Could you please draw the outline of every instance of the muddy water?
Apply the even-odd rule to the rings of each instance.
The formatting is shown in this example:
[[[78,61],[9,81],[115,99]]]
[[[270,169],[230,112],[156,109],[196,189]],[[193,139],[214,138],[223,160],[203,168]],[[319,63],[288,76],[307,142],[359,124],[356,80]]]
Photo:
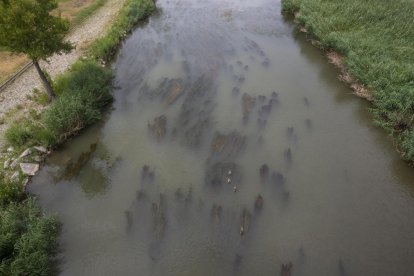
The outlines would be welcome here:
[[[266,0],[250,1],[157,1],[162,11],[125,41],[114,64],[116,72],[113,108],[102,125],[94,126],[53,156],[29,187],[49,213],[57,213],[63,223],[61,265],[63,275],[280,275],[282,264],[292,263],[291,275],[414,275],[414,171],[401,162],[384,133],[371,125],[366,103],[350,94],[350,90],[337,80],[337,71],[281,17],[279,2]]]

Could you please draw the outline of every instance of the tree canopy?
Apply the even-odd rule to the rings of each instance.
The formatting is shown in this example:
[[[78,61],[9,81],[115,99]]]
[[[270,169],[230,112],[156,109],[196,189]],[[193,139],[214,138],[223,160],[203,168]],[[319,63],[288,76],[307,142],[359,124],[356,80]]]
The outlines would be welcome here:
[[[72,48],[72,44],[63,40],[69,29],[69,22],[61,17],[52,16],[50,12],[57,8],[57,2],[53,0],[2,0],[0,3],[0,45],[11,52],[20,53],[25,53],[31,60],[42,60],[56,53],[69,52]]]
[[[31,59],[45,87],[50,99],[54,98],[55,94],[51,85],[45,74],[40,67],[39,62],[55,54],[67,53],[73,48],[72,44],[64,39],[69,29],[69,22],[59,16],[53,16],[50,12],[58,7],[56,0],[0,0],[0,47],[14,53],[24,53]]]

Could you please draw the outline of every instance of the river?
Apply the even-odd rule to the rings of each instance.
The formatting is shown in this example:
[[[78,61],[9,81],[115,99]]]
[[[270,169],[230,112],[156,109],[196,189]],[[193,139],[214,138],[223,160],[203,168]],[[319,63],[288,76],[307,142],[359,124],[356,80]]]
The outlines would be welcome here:
[[[352,95],[351,90],[337,79],[338,72],[320,52],[295,31],[293,24],[282,17],[279,1],[215,0],[159,0],[160,12],[132,33],[122,45],[113,64],[116,74],[114,81],[114,103],[103,122],[88,129],[53,154],[29,187],[47,213],[57,214],[62,223],[60,265],[62,275],[280,275],[283,263],[286,276],[291,262],[291,275],[324,275],[405,276],[414,275],[414,170],[400,159],[386,134],[373,126],[366,102]]]

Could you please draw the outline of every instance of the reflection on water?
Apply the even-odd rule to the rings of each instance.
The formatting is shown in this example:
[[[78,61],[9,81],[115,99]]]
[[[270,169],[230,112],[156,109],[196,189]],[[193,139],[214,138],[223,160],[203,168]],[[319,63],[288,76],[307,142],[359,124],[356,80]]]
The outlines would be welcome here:
[[[114,108],[103,125],[91,128],[54,155],[30,186],[48,212],[57,212],[64,224],[61,239],[63,247],[62,275],[252,275],[412,275],[414,270],[414,202],[412,198],[414,172],[398,159],[385,135],[371,126],[366,104],[352,96],[347,88],[337,80],[337,73],[316,49],[306,43],[280,15],[280,2],[268,0],[250,1],[245,0],[215,1],[158,1],[162,11],[145,26],[136,30],[122,47],[114,66],[116,70]]]

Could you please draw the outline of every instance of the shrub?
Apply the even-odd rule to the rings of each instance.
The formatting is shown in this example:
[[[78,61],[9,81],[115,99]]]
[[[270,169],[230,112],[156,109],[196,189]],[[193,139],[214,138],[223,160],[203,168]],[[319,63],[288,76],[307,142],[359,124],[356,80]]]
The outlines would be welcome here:
[[[13,202],[19,202],[25,198],[26,197],[24,191],[23,193],[23,188],[21,184],[7,182],[5,183],[0,183],[0,207],[2,208]]]
[[[52,258],[51,258],[56,251],[57,245],[57,236],[59,229],[59,225],[55,217],[47,217],[42,214],[33,199],[28,199],[18,204],[13,203],[0,210],[0,275],[50,275]]]
[[[58,98],[44,114],[44,121],[46,125],[51,131],[58,142],[62,142],[85,127],[100,119],[100,112],[89,105],[83,103],[81,97],[78,95],[66,95]]]
[[[93,61],[85,61],[83,62],[77,62],[72,66],[70,71],[62,75],[56,80],[55,85],[56,91],[64,97],[70,95],[77,95],[84,104],[89,104],[96,108],[101,108],[107,104],[112,100],[111,91],[112,71],[102,67]]]
[[[72,66],[71,70],[58,78],[55,85],[56,89],[60,95],[43,115],[42,119],[46,128],[50,132],[44,132],[42,139],[48,139],[53,142],[59,144],[85,127],[92,124],[101,119],[102,109],[112,100],[111,91],[112,72],[108,69],[99,66],[96,62],[90,61],[76,63]]]

